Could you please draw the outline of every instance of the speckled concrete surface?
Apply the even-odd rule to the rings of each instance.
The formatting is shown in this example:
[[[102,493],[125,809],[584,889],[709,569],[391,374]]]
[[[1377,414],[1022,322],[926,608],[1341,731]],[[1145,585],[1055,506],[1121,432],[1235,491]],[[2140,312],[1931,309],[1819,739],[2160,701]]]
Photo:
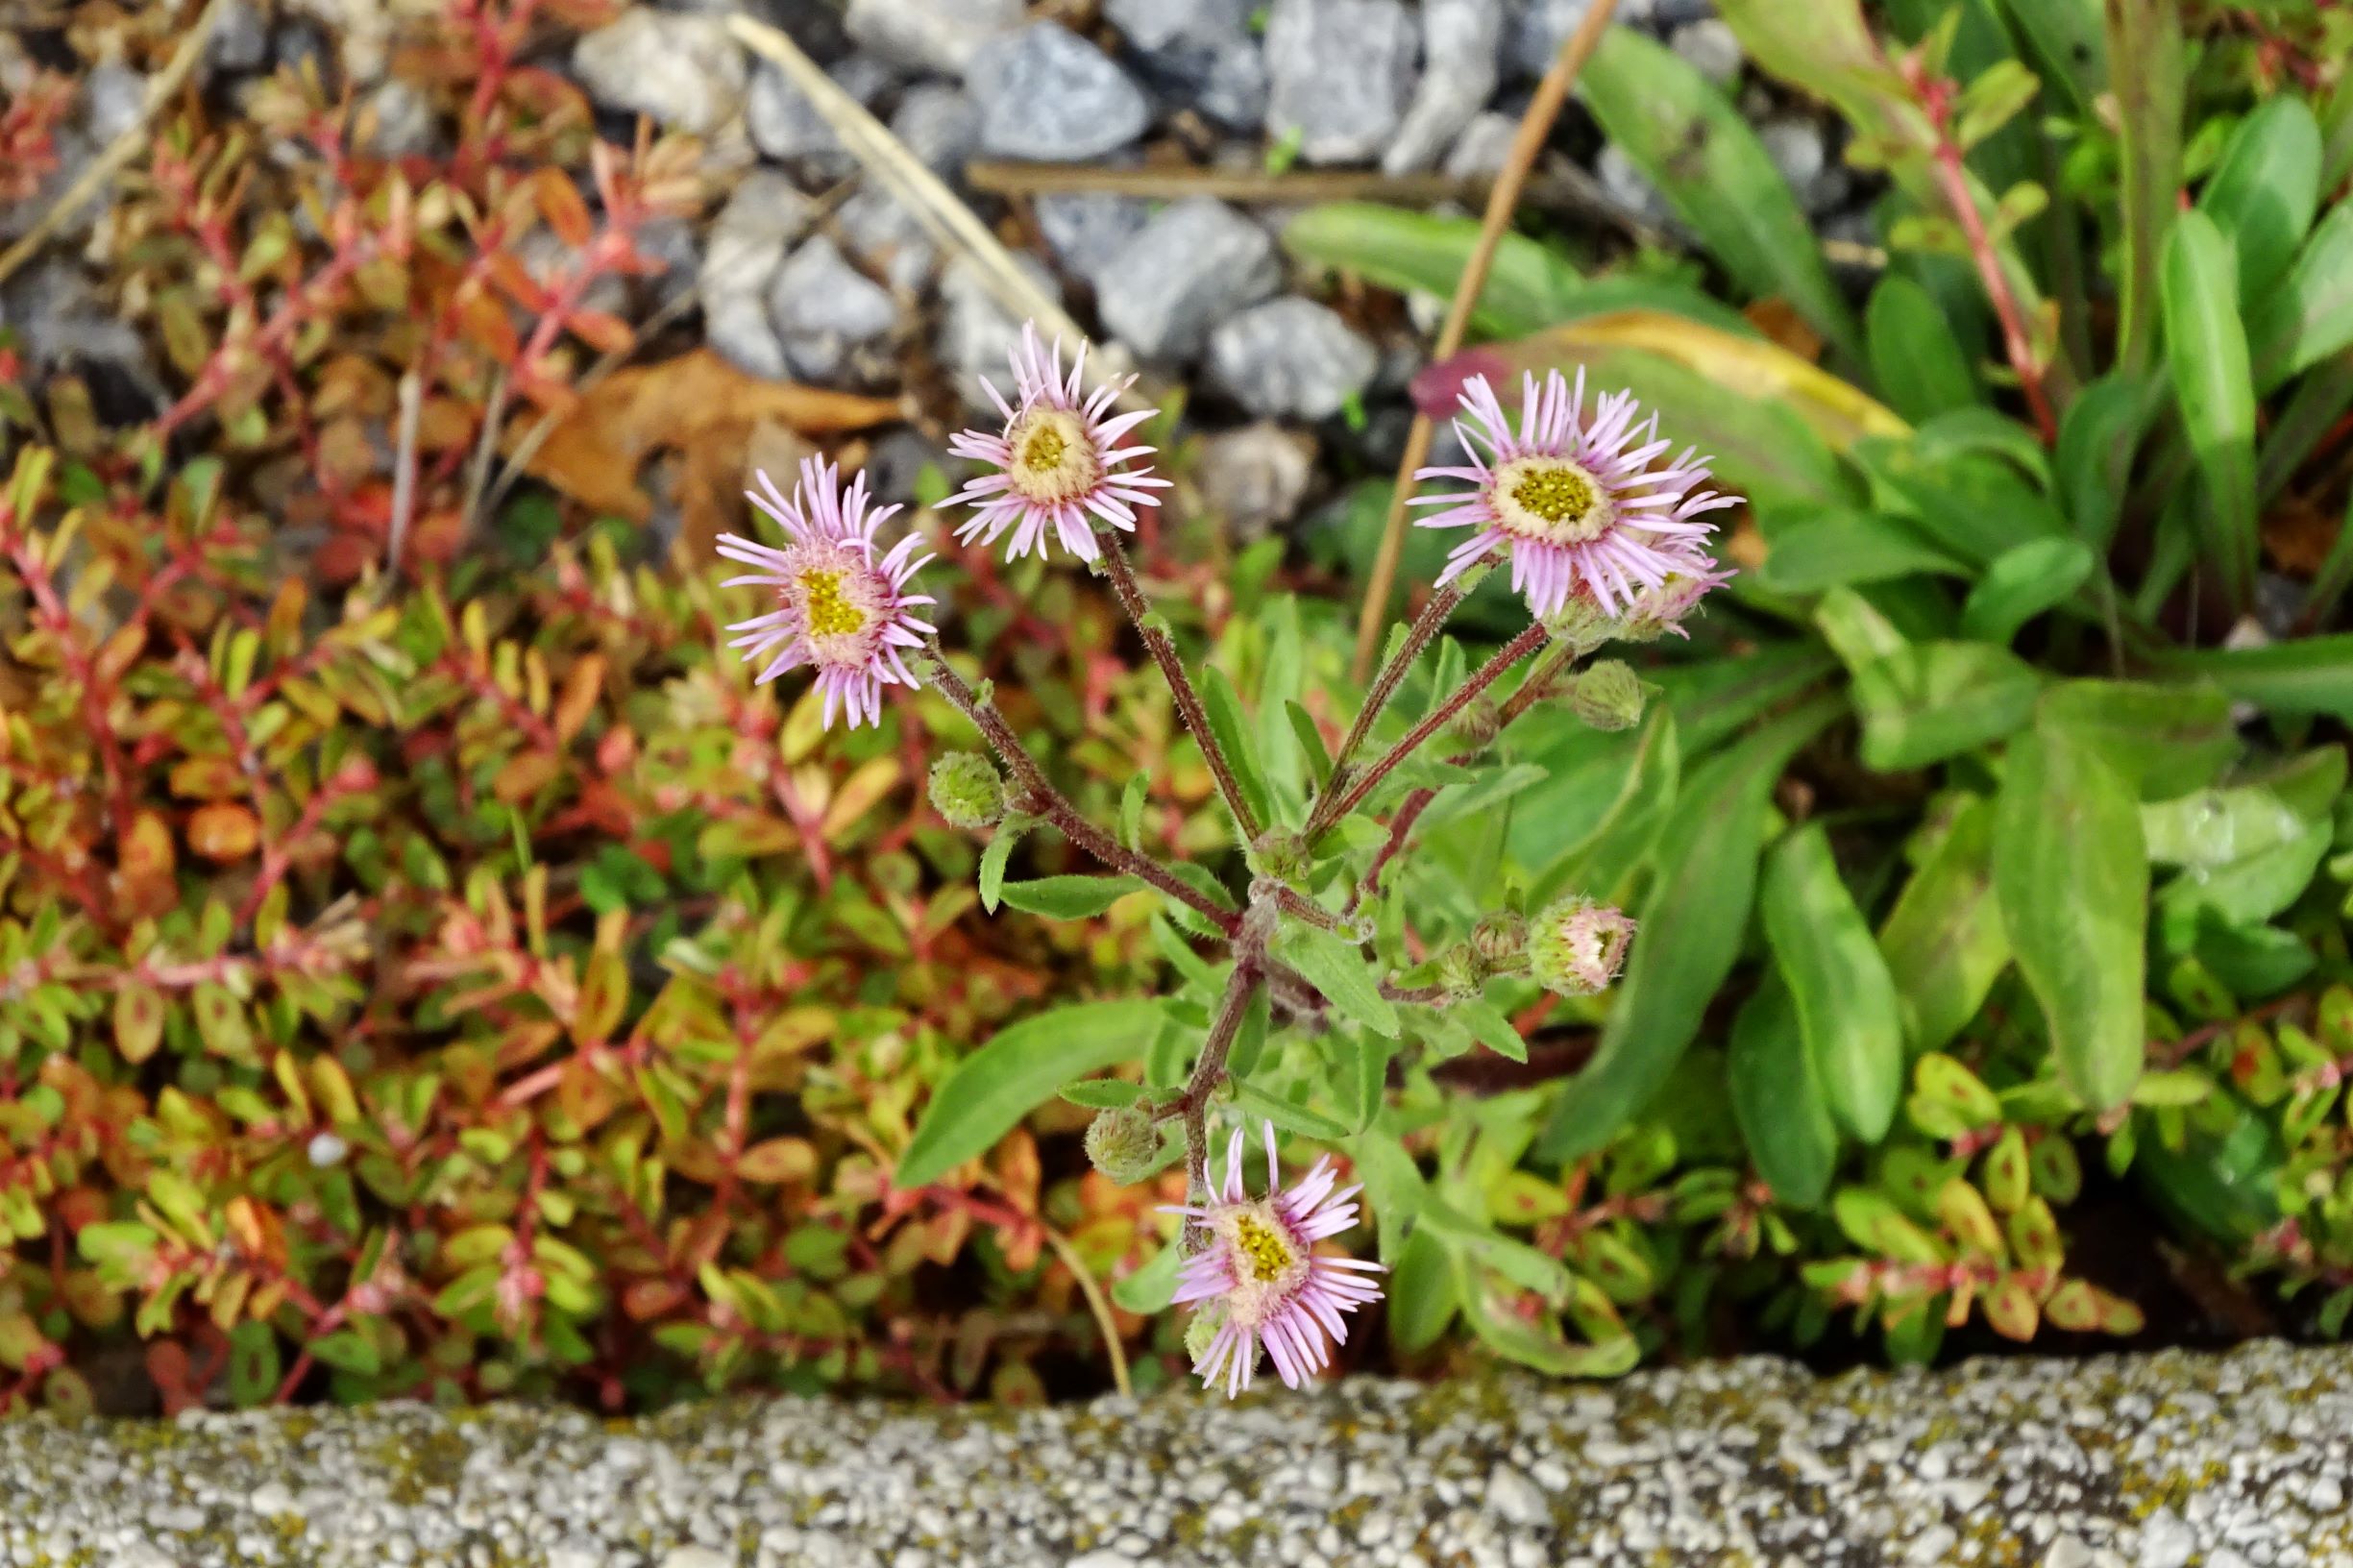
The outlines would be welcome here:
[[[532,1564],[554,1568],[775,1568],[1253,1564],[1734,1565],[2020,1564],[2049,1568],[2269,1568],[2353,1563],[2353,1352],[2254,1345],[2226,1356],[1981,1362],[1941,1374],[1821,1380],[1763,1359],[1576,1386],[1513,1380],[1435,1387],[1358,1380],[1297,1398],[1276,1389],[1229,1409],[1188,1395],[1039,1411],[941,1410],[795,1401],[720,1403],[626,1424],[513,1407],[453,1415],[418,1408],[196,1417],[166,1425],[0,1423],[0,1561],[22,1567],[197,1568],[232,1564]]]

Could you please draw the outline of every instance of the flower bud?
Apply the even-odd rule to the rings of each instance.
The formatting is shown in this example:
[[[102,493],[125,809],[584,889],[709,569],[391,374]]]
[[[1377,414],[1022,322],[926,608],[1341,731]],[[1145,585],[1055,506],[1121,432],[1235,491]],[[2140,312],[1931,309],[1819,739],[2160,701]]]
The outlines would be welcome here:
[[[1636,923],[1617,909],[1581,896],[1570,896],[1552,904],[1538,917],[1527,946],[1532,976],[1547,989],[1564,996],[1592,995],[1605,989],[1618,974]]]
[[[1262,834],[1249,849],[1245,859],[1253,874],[1294,885],[1307,879],[1312,866],[1312,857],[1306,840],[1299,832],[1273,827]]]
[[[1618,731],[1631,727],[1641,717],[1646,696],[1644,685],[1632,670],[1621,661],[1611,660],[1597,662],[1580,674],[1568,690],[1567,698],[1572,711],[1581,722],[1598,730]]]
[[[1529,934],[1528,921],[1519,912],[1507,910],[1489,914],[1475,926],[1470,939],[1471,947],[1484,967],[1491,972],[1513,967],[1524,959]]]
[[[1222,1302],[1211,1301],[1205,1303],[1194,1311],[1188,1323],[1184,1339],[1185,1350],[1191,1361],[1197,1365],[1206,1356],[1212,1343],[1225,1323],[1226,1310]]]
[[[1160,1135],[1149,1115],[1134,1106],[1103,1110],[1091,1121],[1084,1138],[1085,1151],[1097,1171],[1118,1186],[1132,1186],[1148,1178],[1160,1150]]]
[[[1448,726],[1447,737],[1451,750],[1473,752],[1483,751],[1495,741],[1502,727],[1501,709],[1492,698],[1483,694],[1469,701]]]
[[[1483,993],[1484,977],[1479,959],[1468,943],[1457,943],[1441,951],[1436,960],[1435,981],[1449,1001],[1459,1002],[1476,999]]]
[[[1560,610],[1543,620],[1542,624],[1552,640],[1568,648],[1579,656],[1588,653],[1619,634],[1619,619],[1605,610],[1586,593],[1573,594]]]
[[[1620,623],[1616,635],[1629,642],[1650,643],[1667,632],[1687,637],[1680,625],[1706,594],[1727,580],[1729,575],[1710,568],[1690,575],[1671,574],[1662,584],[1640,591]]]
[[[995,824],[1003,817],[1006,804],[1004,783],[995,764],[986,757],[967,750],[944,754],[933,764],[929,776],[929,796],[937,812],[951,825],[964,830],[979,830]]]

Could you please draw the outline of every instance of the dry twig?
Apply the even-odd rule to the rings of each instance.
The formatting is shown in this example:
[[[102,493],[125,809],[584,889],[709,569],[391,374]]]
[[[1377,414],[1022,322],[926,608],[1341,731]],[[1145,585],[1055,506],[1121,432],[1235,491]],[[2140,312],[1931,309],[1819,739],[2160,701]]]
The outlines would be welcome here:
[[[1539,85],[1522,121],[1510,152],[1490,193],[1480,237],[1467,261],[1433,351],[1434,361],[1451,356],[1459,347],[1497,250],[1528,175],[1578,75],[1599,42],[1616,9],[1616,0],[1596,0],[1568,38]],[[1353,668],[1354,678],[1362,680],[1370,671],[1402,550],[1414,472],[1425,463],[1434,430],[1429,416],[1417,412],[1401,458],[1395,489],[1360,618]]]

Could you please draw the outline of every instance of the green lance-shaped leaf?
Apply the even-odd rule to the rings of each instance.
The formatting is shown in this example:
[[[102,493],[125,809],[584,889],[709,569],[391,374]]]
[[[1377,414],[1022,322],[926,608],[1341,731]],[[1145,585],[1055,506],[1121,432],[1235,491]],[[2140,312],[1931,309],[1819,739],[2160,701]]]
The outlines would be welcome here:
[[[1993,889],[1991,865],[1992,801],[1973,795],[1964,800],[1905,884],[1878,935],[1879,948],[1895,986],[1906,1042],[1915,1053],[1939,1050],[1973,1018],[2012,953]]]
[[[938,1087],[897,1167],[895,1183],[910,1188],[928,1185],[961,1163],[985,1153],[1035,1108],[1055,1097],[1061,1085],[1140,1056],[1163,1019],[1161,1005],[1144,999],[1076,1004],[1043,1013],[1001,1030],[980,1049],[956,1066]]]
[[[1752,296],[1782,298],[1852,361],[1863,359],[1862,339],[1851,311],[1828,275],[1808,220],[1754,133],[1723,92],[1675,53],[1630,28],[1608,29],[1581,81],[1581,92],[1606,134],[1619,144],[1739,285]]]
[[[2149,876],[2137,800],[2129,782],[2092,747],[2071,732],[2039,724],[2011,745],[1997,806],[1993,848],[1994,885],[2019,968],[2044,1012],[2054,1059],[2063,1079],[2091,1106],[2104,1110],[2127,1100],[2142,1069],[2146,1030],[2144,1002]]]
[[[1903,1062],[1900,1017],[1894,984],[1870,930],[1838,870],[1826,835],[1818,823],[1792,832],[1766,859],[1760,893],[1760,914],[1826,1100],[1842,1126],[1869,1144],[1884,1138],[1900,1096]]]
[[[1141,890],[1144,884],[1131,876],[1065,875],[1002,884],[998,892],[1002,902],[1015,909],[1050,918],[1066,919],[1083,919],[1102,914],[1122,896]]]
[[[2257,561],[2255,465],[2255,394],[2246,331],[2239,306],[2237,267],[2230,243],[2204,211],[2193,210],[2179,214],[2165,252],[2161,279],[2168,366],[2181,416],[2207,488],[2209,506],[2205,546],[2234,604],[2246,603]]]
[[[1273,821],[1269,791],[1258,760],[1249,723],[1229,678],[1215,666],[1206,666],[1201,673],[1201,696],[1213,736],[1230,767],[1242,798],[1262,828]]]
[[[2249,306],[2266,298],[2288,269],[2312,224],[2319,197],[2323,151],[2321,127],[2301,95],[2283,92],[2262,103],[2240,123],[2197,203],[2231,241],[2237,257],[2240,303]]]
[[[1778,1201],[1804,1208],[1818,1206],[1826,1194],[1836,1166],[1840,1139],[1812,1054],[1807,1049],[1789,992],[1777,976],[1769,976],[1735,1018],[1728,1044],[1728,1078],[1732,1109],[1754,1165]]]
[[[1360,948],[1333,934],[1302,922],[1286,922],[1271,945],[1275,956],[1296,968],[1328,998],[1344,1017],[1385,1036],[1396,1036],[1400,1027],[1395,1006],[1381,994],[1375,969]]]

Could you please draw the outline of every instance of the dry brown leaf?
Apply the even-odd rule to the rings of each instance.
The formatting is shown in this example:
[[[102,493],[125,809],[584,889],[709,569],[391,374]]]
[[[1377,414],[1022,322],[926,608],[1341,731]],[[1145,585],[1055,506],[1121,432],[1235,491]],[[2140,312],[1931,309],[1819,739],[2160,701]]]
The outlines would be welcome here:
[[[651,515],[652,502],[637,481],[641,465],[657,452],[674,451],[685,457],[691,492],[697,476],[715,493],[723,473],[728,498],[736,494],[751,431],[763,421],[773,421],[809,437],[861,429],[900,419],[906,411],[900,400],[865,397],[792,383],[764,380],[737,369],[712,351],[704,348],[660,363],[619,370],[576,400],[527,464],[527,472],[593,510],[643,523]],[[512,424],[502,446],[510,452],[522,442],[532,422]],[[690,537],[697,527],[696,509],[717,504],[716,498],[699,498],[687,509]]]
[[[2272,560],[2288,574],[2308,579],[2317,575],[2345,525],[2342,514],[2333,515],[2307,496],[2290,491],[2272,502],[2262,523],[2262,539]]]

